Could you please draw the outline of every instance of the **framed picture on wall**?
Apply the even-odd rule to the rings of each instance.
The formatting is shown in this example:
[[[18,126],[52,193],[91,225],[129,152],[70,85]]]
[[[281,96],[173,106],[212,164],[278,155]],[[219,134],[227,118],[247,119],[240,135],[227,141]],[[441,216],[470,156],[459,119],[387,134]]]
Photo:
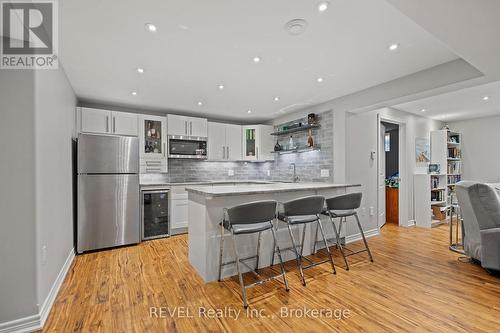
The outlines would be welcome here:
[[[415,146],[416,162],[417,166],[424,166],[430,163],[430,140],[427,138],[416,138],[415,141]]]

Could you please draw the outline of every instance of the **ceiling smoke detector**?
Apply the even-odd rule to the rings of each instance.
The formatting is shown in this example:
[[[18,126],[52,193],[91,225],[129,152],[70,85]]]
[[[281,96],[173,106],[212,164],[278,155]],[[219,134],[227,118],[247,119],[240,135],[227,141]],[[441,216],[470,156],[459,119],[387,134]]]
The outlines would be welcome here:
[[[306,20],[302,19],[293,19],[285,24],[285,30],[291,35],[298,35],[302,34],[305,30],[308,24]]]

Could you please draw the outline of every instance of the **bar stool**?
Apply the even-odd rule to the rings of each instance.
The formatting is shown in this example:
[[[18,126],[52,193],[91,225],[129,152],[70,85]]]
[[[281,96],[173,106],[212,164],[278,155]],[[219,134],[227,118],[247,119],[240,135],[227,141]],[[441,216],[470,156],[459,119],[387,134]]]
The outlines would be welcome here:
[[[336,245],[339,249],[346,265],[346,270],[350,270],[348,264],[346,257],[367,251],[371,262],[373,262],[373,258],[360,223],[356,210],[360,207],[362,197],[362,193],[351,193],[326,199],[326,203],[327,209],[326,213],[330,218],[336,237]],[[363,250],[353,251],[340,244],[340,235],[343,223],[347,223],[347,217],[354,216],[356,221],[365,246]],[[334,222],[334,218],[340,218],[338,232]],[[344,249],[351,253],[345,254]]]
[[[327,245],[327,243],[319,215],[324,209],[325,198],[322,196],[309,196],[282,203],[283,209],[278,215],[278,219],[286,223],[292,243],[292,248],[281,249],[284,251],[287,250],[291,250],[295,253],[297,265],[299,269],[301,279],[304,286],[306,285],[304,274],[304,270],[324,263],[330,261],[332,266],[333,274],[336,274],[336,271],[333,258]],[[308,224],[316,222],[317,228],[319,227],[329,258],[319,262],[313,262],[308,258],[303,256],[303,251],[306,226]],[[295,242],[291,227],[298,225],[303,225],[302,232],[302,239],[300,245]],[[302,265],[302,258],[309,262],[309,265],[305,266]]]
[[[283,264],[280,250],[276,240],[276,236],[272,221],[276,218],[276,211],[277,201],[269,200],[271,201],[260,201],[248,203],[224,209],[224,217],[221,223],[221,232],[219,270],[219,274],[218,281],[221,281],[222,266],[236,264],[240,285],[241,286],[243,303],[244,307],[248,307],[246,292],[246,288],[250,288],[280,277],[282,276],[286,291],[289,291],[286,275]],[[262,232],[271,230],[274,242],[273,253],[277,252],[280,262],[281,274],[276,275],[265,279],[261,279],[260,275],[257,273]],[[257,253],[256,255],[240,259],[237,248],[236,241],[236,236],[244,234],[253,234],[258,233]],[[235,256],[235,260],[227,262],[223,262],[224,230],[228,230],[232,237]],[[259,281],[248,285],[244,285],[242,274],[239,265],[240,263],[244,265],[259,277]],[[256,262],[255,269],[249,266],[243,261],[256,258]]]

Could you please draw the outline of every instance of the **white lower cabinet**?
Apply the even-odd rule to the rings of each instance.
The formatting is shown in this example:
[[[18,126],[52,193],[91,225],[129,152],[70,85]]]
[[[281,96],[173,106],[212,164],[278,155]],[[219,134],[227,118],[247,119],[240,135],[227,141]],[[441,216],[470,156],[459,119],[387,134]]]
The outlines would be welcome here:
[[[188,227],[188,194],[184,186],[172,186],[170,194],[170,229],[175,231],[175,229],[186,228]]]

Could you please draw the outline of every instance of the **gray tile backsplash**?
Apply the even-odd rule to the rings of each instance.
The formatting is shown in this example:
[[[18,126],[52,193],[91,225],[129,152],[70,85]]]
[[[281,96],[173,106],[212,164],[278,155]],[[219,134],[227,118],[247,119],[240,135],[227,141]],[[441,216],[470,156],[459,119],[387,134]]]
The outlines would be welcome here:
[[[316,145],[320,146],[322,150],[302,153],[276,155],[274,162],[255,163],[249,162],[215,162],[177,159],[168,159],[168,174],[151,174],[141,175],[141,182],[181,182],[215,180],[292,180],[293,174],[289,164],[295,163],[297,174],[301,181],[314,182],[333,182],[333,113],[329,111],[318,115],[321,127],[313,130],[313,137]],[[292,135],[295,143],[305,147],[307,140],[307,132],[299,132]],[[321,169],[329,169],[329,177],[324,178],[320,177]],[[279,139],[281,145],[287,144],[290,136],[284,136]],[[228,176],[229,169],[234,171],[234,176]],[[306,124],[307,118],[299,120]]]

